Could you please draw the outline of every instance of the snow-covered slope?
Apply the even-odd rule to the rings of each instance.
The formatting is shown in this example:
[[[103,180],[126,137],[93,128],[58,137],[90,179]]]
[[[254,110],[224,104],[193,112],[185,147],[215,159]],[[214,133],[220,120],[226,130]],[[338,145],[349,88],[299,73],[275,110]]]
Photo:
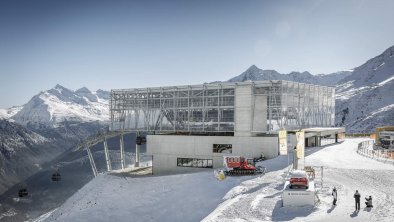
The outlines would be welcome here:
[[[56,85],[54,88],[40,93],[32,98],[28,103],[23,106],[24,107],[11,118],[22,125],[37,126],[55,126],[65,121],[74,122],[109,121],[109,92],[101,90],[94,92],[92,92],[85,87],[75,91],[66,88],[60,85]]]
[[[94,179],[70,198],[60,207],[42,217],[43,221],[73,221],[77,220],[90,221],[201,221],[333,221],[390,221],[394,215],[393,203],[394,181],[391,176],[394,171],[394,166],[386,164],[361,156],[356,153],[358,143],[366,139],[348,139],[343,143],[321,148],[313,148],[306,150],[306,164],[314,166],[324,166],[324,188],[320,195],[321,202],[315,207],[304,207],[298,208],[282,207],[281,200],[281,193],[284,183],[283,177],[287,169],[287,156],[282,156],[258,163],[268,168],[268,174],[261,176],[228,177],[223,181],[218,181],[214,176],[212,171],[188,174],[137,178],[131,178],[106,175],[101,175]],[[374,208],[369,212],[363,208],[358,215],[354,214],[354,200],[352,195],[357,188],[363,196],[372,195],[374,199]],[[334,185],[338,188],[338,208],[331,207],[331,190]]]
[[[394,202],[394,198],[392,194],[394,191],[394,178],[391,176],[394,172],[394,166],[386,164],[361,156],[356,152],[358,143],[366,139],[348,139],[343,143],[321,148],[311,148],[306,150],[306,155],[305,164],[313,166],[324,166],[323,175],[323,188],[319,195],[320,203],[314,207],[282,207],[281,192],[283,185],[283,175],[284,170],[273,171],[264,176],[262,179],[258,178],[244,182],[238,186],[229,191],[224,198],[224,202],[219,205],[214,211],[202,221],[207,222],[230,221],[333,221],[391,221],[394,216],[394,209],[392,205]],[[353,193],[358,189],[364,199],[367,195],[372,195],[374,208],[370,209],[365,208],[365,204],[361,203],[361,212],[355,212]],[[334,185],[338,191],[338,207],[332,206],[332,199],[331,192]],[[286,158],[282,158],[282,162],[287,161]],[[280,161],[281,156],[276,158]]]
[[[394,46],[386,50],[381,55],[369,60],[364,64],[354,69],[353,73],[342,80],[337,87],[336,91],[337,95],[336,102],[336,124],[339,126],[345,125],[348,132],[372,132],[376,126],[389,125],[394,125]]]
[[[260,80],[284,80],[298,82],[313,84],[322,85],[334,85],[341,80],[351,74],[351,71],[342,71],[330,74],[325,74],[313,75],[308,72],[292,72],[288,74],[281,74],[274,70],[264,70],[260,69],[254,65],[253,65],[244,72],[238,76],[230,79],[229,82],[241,82],[249,80],[255,81]]]
[[[0,109],[0,119],[9,119],[17,113],[24,107],[22,106],[13,106],[13,107],[6,109]]]

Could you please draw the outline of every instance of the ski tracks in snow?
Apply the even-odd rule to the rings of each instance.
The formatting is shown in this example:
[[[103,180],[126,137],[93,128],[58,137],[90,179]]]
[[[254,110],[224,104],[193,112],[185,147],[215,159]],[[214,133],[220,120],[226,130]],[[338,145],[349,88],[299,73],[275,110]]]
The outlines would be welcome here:
[[[276,171],[272,173],[268,173],[265,175],[245,182],[229,191],[223,199],[225,200],[219,207],[204,219],[205,222],[218,221],[264,221],[271,220],[272,211],[277,207],[282,205],[280,196],[283,183],[283,179],[282,175],[278,176],[278,172]]]

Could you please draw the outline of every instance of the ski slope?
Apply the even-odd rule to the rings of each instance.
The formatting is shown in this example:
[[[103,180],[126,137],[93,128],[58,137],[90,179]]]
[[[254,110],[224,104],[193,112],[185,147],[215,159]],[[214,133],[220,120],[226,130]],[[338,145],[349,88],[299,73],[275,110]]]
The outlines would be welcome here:
[[[185,221],[302,221],[390,221],[394,216],[394,176],[394,166],[372,160],[356,154],[357,144],[363,139],[348,139],[343,143],[322,148],[307,149],[306,165],[324,166],[324,188],[320,198],[321,202],[315,207],[282,207],[281,198],[281,191],[283,187],[283,181],[287,168],[287,156],[283,156],[260,163],[268,169],[269,173],[263,176],[228,177],[223,181],[219,181],[214,178],[212,171],[197,173],[166,176],[154,176],[141,178],[121,177],[109,175],[101,175],[93,180],[66,201],[62,206],[50,213],[45,215],[41,221]],[[367,195],[372,195],[374,208],[368,211],[362,201],[361,209],[358,214],[354,212],[354,204],[353,193],[358,188],[363,198]],[[331,205],[331,190],[335,185],[338,190],[338,204],[334,209]]]
[[[260,184],[261,188],[257,190],[248,188],[250,190],[226,200],[216,209],[203,220],[207,222],[210,221],[328,221],[391,221],[394,216],[394,207],[392,207],[394,202],[394,166],[378,162],[374,160],[356,154],[357,144],[366,139],[348,139],[341,144],[320,148],[312,148],[307,150],[305,164],[315,166],[324,166],[323,187],[322,193],[319,195],[321,203],[314,207],[282,207],[281,194],[281,190],[283,186],[282,179],[285,174],[280,170],[268,173],[261,181],[257,179],[248,181],[250,183]],[[361,210],[357,213],[355,210],[353,194],[357,188],[362,196],[362,200],[368,195],[372,195],[374,208],[370,210],[365,208],[365,204],[361,200]],[[332,201],[331,192],[334,185],[338,191],[338,201],[336,207],[332,207]],[[237,190],[240,188],[236,187],[232,190]]]

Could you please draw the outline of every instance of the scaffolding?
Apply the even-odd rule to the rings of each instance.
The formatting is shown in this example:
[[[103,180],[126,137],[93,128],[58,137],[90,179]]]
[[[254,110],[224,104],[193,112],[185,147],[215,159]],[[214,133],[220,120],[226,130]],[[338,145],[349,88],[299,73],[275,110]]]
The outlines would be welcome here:
[[[195,133],[235,133],[235,114],[238,108],[235,102],[237,86],[251,86],[251,106],[252,113],[250,119],[262,117],[253,113],[262,111],[255,108],[258,98],[264,98],[264,109],[264,126],[256,130],[252,127],[251,132],[263,132],[276,131],[280,129],[296,129],[308,127],[329,127],[334,126],[335,110],[335,88],[285,81],[258,81],[254,82],[228,83],[224,82],[198,85],[146,88],[118,90],[111,90],[110,109],[110,131],[148,132],[153,133],[172,133],[176,132]]]

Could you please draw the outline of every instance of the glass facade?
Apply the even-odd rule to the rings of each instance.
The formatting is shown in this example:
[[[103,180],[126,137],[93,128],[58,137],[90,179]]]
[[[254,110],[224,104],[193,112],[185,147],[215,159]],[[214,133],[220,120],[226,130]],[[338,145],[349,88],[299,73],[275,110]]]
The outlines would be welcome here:
[[[164,133],[169,132],[235,132],[235,114],[238,108],[235,103],[236,92],[239,85],[250,86],[250,118],[253,123],[257,123],[260,127],[253,126],[249,131],[254,132],[276,131],[283,128],[288,130],[309,127],[329,127],[334,126],[335,112],[335,88],[285,81],[257,81],[255,82],[229,83],[218,83],[199,85],[120,90],[112,90],[110,104],[110,130],[140,131]],[[260,117],[259,121],[252,120]],[[257,112],[264,115],[256,115]]]
[[[111,91],[111,130],[117,130],[148,131],[171,132],[234,132],[234,86],[218,85],[208,85],[169,87],[140,89]]]
[[[267,131],[276,131],[280,129],[284,129],[289,130],[310,127],[330,127],[335,125],[335,89],[331,87],[320,86],[286,81],[279,81],[267,83],[257,84],[254,88],[254,95],[262,95],[267,97]]]

